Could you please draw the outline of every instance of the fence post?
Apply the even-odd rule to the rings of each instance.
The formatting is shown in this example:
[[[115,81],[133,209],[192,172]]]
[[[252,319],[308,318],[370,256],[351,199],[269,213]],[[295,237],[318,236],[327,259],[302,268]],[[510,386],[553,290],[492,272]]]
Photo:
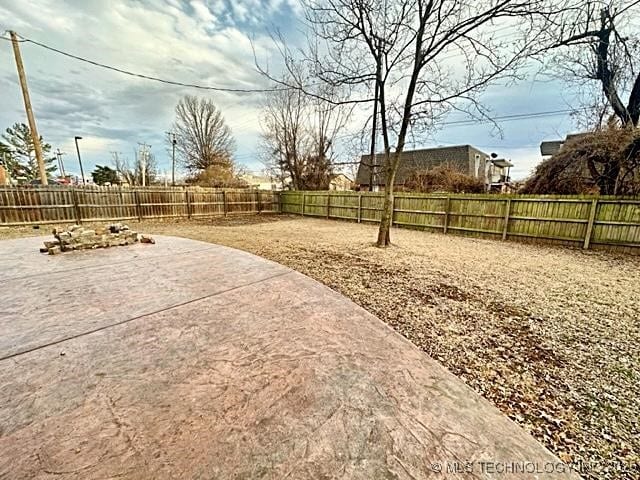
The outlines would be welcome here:
[[[187,215],[188,219],[191,219],[192,215],[192,209],[190,195],[190,191],[187,186],[185,189],[186,200],[187,206]]]
[[[305,211],[306,195],[303,191],[302,198],[302,209],[301,213],[303,217],[305,213]]]
[[[449,222],[449,218],[450,204],[451,199],[449,195],[446,198],[445,207],[444,230],[443,234],[447,234]]]
[[[507,239],[508,231],[509,218],[510,214],[511,203],[511,199],[510,198],[506,200],[505,211],[503,230],[502,235],[502,239],[503,241]]]
[[[256,197],[257,209],[257,213],[260,214],[261,212],[261,203],[260,190],[256,190]]]
[[[139,192],[138,190],[134,190],[134,196],[138,218],[138,221],[141,222],[142,220],[142,216],[141,205],[139,196]]]
[[[330,215],[330,191],[327,191],[327,195],[326,212],[326,218],[329,219]]]
[[[226,216],[227,216],[227,206],[226,191],[224,190],[222,191],[223,203],[223,215]]]
[[[362,193],[359,193],[358,196],[358,202],[357,219],[357,223],[361,223],[362,215]]]
[[[589,218],[583,246],[584,249],[588,249],[590,246],[591,238],[594,224],[596,215],[598,199],[592,200]]]
[[[74,208],[76,219],[76,224],[80,224],[82,220],[81,217],[81,213],[78,200],[77,191],[75,187],[72,187],[72,196]]]

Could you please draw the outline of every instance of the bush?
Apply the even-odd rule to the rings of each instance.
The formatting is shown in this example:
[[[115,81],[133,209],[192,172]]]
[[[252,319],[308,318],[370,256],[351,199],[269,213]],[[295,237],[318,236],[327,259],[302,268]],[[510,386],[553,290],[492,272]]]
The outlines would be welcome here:
[[[235,171],[234,168],[224,165],[212,165],[205,169],[196,173],[187,179],[187,183],[189,183],[204,187],[233,188],[247,188],[249,185],[245,181],[240,178],[240,173]]]
[[[532,175],[524,184],[521,193],[532,194],[592,194],[615,195],[640,195],[640,131],[635,128],[621,128],[611,125],[607,128],[568,141],[557,154],[539,164]]]
[[[407,190],[427,193],[441,191],[455,193],[485,193],[485,185],[482,180],[463,173],[450,166],[445,165],[441,165],[425,171],[417,171],[410,175],[405,182],[405,186]]]

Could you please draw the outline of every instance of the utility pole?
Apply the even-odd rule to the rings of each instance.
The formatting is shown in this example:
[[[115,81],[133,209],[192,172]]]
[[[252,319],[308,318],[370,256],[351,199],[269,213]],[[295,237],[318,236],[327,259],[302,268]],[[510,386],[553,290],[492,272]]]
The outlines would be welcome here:
[[[60,176],[62,176],[62,167],[60,163],[60,155],[59,148],[56,153],[56,157],[58,170]]]
[[[66,178],[66,173],[64,167],[63,159],[62,157],[65,153],[60,151],[58,147],[56,154],[58,162],[59,168],[60,173],[63,178]]]
[[[83,138],[80,136],[76,136],[74,137],[75,143],[80,168],[83,184],[84,185],[86,185],[86,181],[83,168],[80,152],[78,142],[78,140],[80,140]]]
[[[146,186],[146,176],[147,162],[149,154],[149,150],[152,146],[143,142],[138,142],[138,145],[140,145],[140,162],[142,178],[142,187]]]
[[[176,142],[176,136],[175,132],[167,132],[167,135],[169,135],[172,146],[172,186],[175,186],[175,152],[177,140]]]
[[[21,87],[31,135],[38,165],[40,178],[42,185],[48,185],[48,181],[46,171],[40,139],[36,126],[35,118],[33,112],[30,98],[28,90],[27,82],[16,33],[13,31],[9,31],[11,39],[20,83]]]

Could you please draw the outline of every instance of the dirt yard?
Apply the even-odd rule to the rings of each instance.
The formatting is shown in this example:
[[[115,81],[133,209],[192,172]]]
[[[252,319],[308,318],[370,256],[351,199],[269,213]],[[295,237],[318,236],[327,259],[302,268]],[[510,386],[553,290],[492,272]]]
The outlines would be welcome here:
[[[392,231],[393,247],[384,250],[373,247],[376,226],[294,217],[269,217],[264,216],[194,221],[131,223],[140,232],[181,236],[235,247],[274,260],[317,279],[369,310],[447,367],[568,463],[581,464],[584,478],[640,479],[640,258],[594,252],[456,237],[406,230]],[[0,229],[0,238],[49,233],[44,226],[41,231],[30,229]]]

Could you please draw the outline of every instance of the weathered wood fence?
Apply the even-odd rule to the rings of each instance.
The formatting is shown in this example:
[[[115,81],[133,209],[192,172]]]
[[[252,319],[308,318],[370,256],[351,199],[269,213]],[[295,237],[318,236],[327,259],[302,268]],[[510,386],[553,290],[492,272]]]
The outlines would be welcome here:
[[[199,188],[157,187],[126,188],[120,187],[65,187],[61,186],[35,187],[0,187],[0,226],[9,226],[100,221],[138,220],[179,217],[192,218],[229,214],[274,213],[278,211],[278,192],[254,190],[228,190]]]
[[[611,250],[629,250],[640,254],[640,198],[545,196],[540,197],[504,195],[448,195],[397,193],[394,198],[394,209],[393,222],[395,226],[437,231],[447,234],[457,234],[511,240],[579,245],[585,248],[596,247]],[[281,212],[329,218],[354,220],[358,222],[379,222],[383,204],[383,193],[373,193],[310,191],[302,192],[281,192]]]
[[[10,226],[102,221],[135,220],[184,217],[191,218],[232,214],[289,213],[362,222],[379,222],[384,194],[364,192],[289,191],[285,192],[166,187],[127,188],[119,187],[49,187],[0,187],[0,226]],[[523,241],[559,243],[640,253],[640,198],[546,196],[542,197],[491,195],[435,195],[399,193],[395,195],[393,222],[395,226],[437,231],[444,233]]]

